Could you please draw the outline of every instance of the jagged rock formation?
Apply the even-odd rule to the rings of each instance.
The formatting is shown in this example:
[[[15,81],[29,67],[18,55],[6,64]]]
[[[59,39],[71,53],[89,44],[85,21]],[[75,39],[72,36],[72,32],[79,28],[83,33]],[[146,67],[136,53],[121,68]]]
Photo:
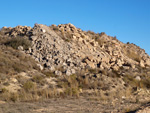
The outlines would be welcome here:
[[[79,71],[86,68],[90,68],[94,69],[97,68],[102,70],[105,69],[119,70],[120,67],[127,69],[131,68],[135,69],[136,65],[140,65],[142,67],[150,66],[150,57],[146,54],[144,50],[133,44],[125,44],[121,42],[114,37],[108,36],[105,33],[97,34],[94,33],[89,31],[89,32],[82,31],[82,30],[77,28],[73,25],[72,24],[58,25],[59,26],[53,25],[49,27],[45,25],[37,24],[33,27],[34,28],[28,27],[18,26],[14,28],[3,28],[6,29],[10,29],[5,33],[8,35],[14,37],[20,35],[24,35],[29,36],[29,38],[32,42],[32,46],[28,50],[24,50],[25,53],[31,55],[35,60],[39,62],[39,66],[43,69],[43,67],[47,69],[49,69],[53,71],[55,70],[55,74],[60,75],[65,74],[70,75]]]

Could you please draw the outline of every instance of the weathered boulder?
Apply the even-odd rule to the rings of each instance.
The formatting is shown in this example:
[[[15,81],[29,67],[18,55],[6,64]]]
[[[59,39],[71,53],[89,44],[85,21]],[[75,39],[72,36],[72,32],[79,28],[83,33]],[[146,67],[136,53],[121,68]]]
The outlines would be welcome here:
[[[45,69],[44,68],[41,64],[37,64],[37,65],[40,69],[41,70]]]
[[[140,66],[143,67],[145,67],[144,62],[142,59],[140,62]]]
[[[57,70],[55,72],[56,75],[61,76],[62,74],[62,72]]]

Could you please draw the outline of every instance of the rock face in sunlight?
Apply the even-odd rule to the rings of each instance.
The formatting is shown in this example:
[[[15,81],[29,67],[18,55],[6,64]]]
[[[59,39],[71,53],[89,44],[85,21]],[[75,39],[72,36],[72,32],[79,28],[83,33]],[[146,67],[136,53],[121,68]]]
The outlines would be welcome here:
[[[2,100],[10,100],[17,101],[21,100],[25,101],[32,100],[32,99],[37,100],[43,98],[59,97],[61,96],[65,97],[66,95],[79,97],[80,96],[95,95],[100,100],[104,100],[109,103],[111,99],[113,104],[112,106],[124,112],[130,111],[129,109],[125,109],[125,105],[120,108],[121,102],[128,102],[133,100],[132,104],[139,99],[138,101],[149,96],[150,80],[150,56],[146,54],[144,50],[134,44],[127,43],[127,44],[121,42],[115,37],[109,36],[103,32],[101,33],[95,33],[91,31],[84,31],[76,27],[70,23],[68,24],[61,24],[57,26],[55,25],[48,26],[40,24],[35,24],[33,28],[25,26],[19,26],[12,28],[8,27],[3,27],[0,31],[0,84],[0,94],[4,99]],[[123,101],[114,102],[116,98]],[[6,94],[9,92],[14,94]]]
[[[12,36],[23,35],[27,35],[32,42],[32,47],[28,50],[24,51],[25,53],[30,55],[44,67],[44,68],[52,70],[59,71],[56,69],[62,68],[62,72],[58,72],[61,73],[65,73],[68,75],[70,75],[76,72],[85,68],[89,68],[96,69],[94,68],[103,69],[113,69],[117,71],[120,67],[125,68],[135,68],[136,64],[142,67],[150,66],[150,57],[146,54],[144,50],[141,49],[137,46],[133,44],[125,44],[121,42],[114,37],[109,36],[104,33],[96,34],[95,33],[90,31],[86,32],[81,30],[77,28],[73,25],[69,23],[70,24],[61,25],[55,26],[57,25],[53,25],[49,27],[45,25],[37,24],[36,23],[34,27],[33,28],[24,26],[25,27],[19,26],[18,26],[14,28],[4,28],[6,29],[10,29],[10,31],[5,34]]]

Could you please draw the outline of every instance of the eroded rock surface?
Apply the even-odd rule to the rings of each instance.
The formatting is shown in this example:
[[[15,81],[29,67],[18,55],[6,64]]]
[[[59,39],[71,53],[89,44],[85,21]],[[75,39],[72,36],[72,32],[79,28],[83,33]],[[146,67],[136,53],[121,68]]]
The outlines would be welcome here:
[[[30,50],[25,51],[25,53],[30,55],[37,61],[41,64],[40,68],[42,69],[41,65],[45,68],[52,70],[56,70],[57,72],[57,69],[62,68],[62,73],[64,73],[68,75],[70,75],[76,72],[85,68],[91,68],[96,69],[94,68],[105,69],[113,69],[117,71],[120,67],[127,68],[134,68],[136,64],[142,66],[140,67],[150,66],[150,57],[146,54],[144,50],[141,49],[137,46],[133,44],[125,44],[117,40],[116,38],[108,36],[104,33],[99,34],[97,38],[93,38],[93,34],[81,30],[81,29],[76,28],[75,26],[71,24],[59,25],[58,26],[54,25],[50,27],[43,25],[39,24],[35,24],[34,28],[17,26],[16,28],[11,28],[11,32],[9,34],[10,36],[23,35],[29,35],[32,42],[32,47],[28,49]]]

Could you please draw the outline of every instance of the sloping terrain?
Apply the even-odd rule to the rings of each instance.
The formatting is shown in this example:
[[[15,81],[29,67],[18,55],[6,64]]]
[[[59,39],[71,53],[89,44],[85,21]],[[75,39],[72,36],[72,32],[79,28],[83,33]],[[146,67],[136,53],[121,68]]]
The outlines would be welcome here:
[[[48,26],[39,24],[35,24],[33,28],[25,26],[19,26],[12,28],[3,27],[0,32],[0,100],[5,101],[13,101],[17,102],[32,101],[39,101],[52,98],[84,98],[86,102],[88,101],[86,100],[103,103],[99,106],[103,107],[108,104],[111,106],[102,109],[102,113],[108,108],[108,111],[123,112],[128,112],[138,108],[141,105],[149,101],[150,75],[150,56],[142,49],[136,45],[128,43],[126,44],[121,42],[115,37],[108,36],[104,32],[100,33],[95,33],[91,31],[83,31],[80,29],[69,23],[69,24],[54,25]]]

